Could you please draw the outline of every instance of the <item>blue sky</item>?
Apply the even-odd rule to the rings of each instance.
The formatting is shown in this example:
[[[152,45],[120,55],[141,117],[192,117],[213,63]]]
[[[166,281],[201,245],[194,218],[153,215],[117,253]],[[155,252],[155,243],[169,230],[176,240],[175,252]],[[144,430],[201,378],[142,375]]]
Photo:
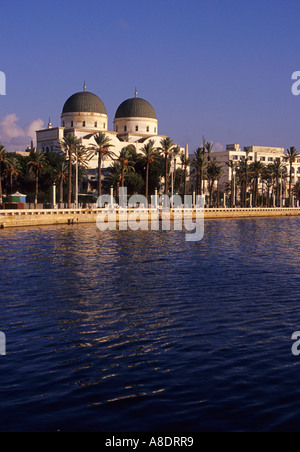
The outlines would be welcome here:
[[[154,0],[150,2],[110,0],[63,1],[11,0],[1,5],[0,71],[5,72],[7,81],[7,96],[0,96],[0,140],[11,148],[24,145],[35,128],[47,123],[49,115],[54,126],[60,125],[60,115],[64,103],[70,95],[81,90],[85,79],[89,90],[100,96],[107,108],[111,130],[115,112],[120,103],[132,96],[137,85],[139,95],[153,104],[158,116],[160,133],[170,136],[181,145],[189,144],[191,152],[201,145],[203,133],[219,149],[228,144],[281,146],[286,148],[294,145],[300,149],[300,97],[291,95],[292,73],[300,70],[299,48],[300,44],[299,22],[300,18],[300,2],[295,0],[187,0]]]

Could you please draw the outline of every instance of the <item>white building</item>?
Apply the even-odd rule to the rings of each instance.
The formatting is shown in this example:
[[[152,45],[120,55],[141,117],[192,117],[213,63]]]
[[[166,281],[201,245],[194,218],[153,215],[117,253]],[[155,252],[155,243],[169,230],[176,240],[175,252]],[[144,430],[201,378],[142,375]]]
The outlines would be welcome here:
[[[94,94],[86,91],[86,86],[84,86],[84,90],[71,96],[64,105],[61,116],[61,126],[53,128],[50,119],[47,129],[37,131],[37,148],[45,152],[51,152],[59,150],[60,141],[68,134],[74,135],[82,140],[82,144],[86,147],[95,145],[94,136],[100,132],[104,132],[110,138],[112,147],[111,150],[119,157],[121,150],[125,147],[130,146],[138,153],[145,144],[150,140],[154,140],[156,147],[160,147],[160,143],[166,136],[158,134],[158,122],[155,110],[150,103],[143,99],[139,98],[136,91],[134,97],[126,100],[117,109],[114,120],[114,131],[108,131],[108,115],[104,104],[100,98]],[[93,180],[97,179],[98,156],[96,155],[89,161],[90,173],[94,173]],[[103,171],[111,165],[112,159],[107,159],[103,164]]]

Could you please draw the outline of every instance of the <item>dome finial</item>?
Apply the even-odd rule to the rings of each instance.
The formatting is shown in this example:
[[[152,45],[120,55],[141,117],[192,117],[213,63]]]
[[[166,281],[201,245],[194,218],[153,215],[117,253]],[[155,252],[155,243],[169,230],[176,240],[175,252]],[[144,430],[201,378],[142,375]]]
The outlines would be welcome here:
[[[139,97],[138,96],[137,87],[135,87],[135,98]]]
[[[87,89],[86,85],[86,81],[84,81],[84,86],[83,89],[85,93]]]

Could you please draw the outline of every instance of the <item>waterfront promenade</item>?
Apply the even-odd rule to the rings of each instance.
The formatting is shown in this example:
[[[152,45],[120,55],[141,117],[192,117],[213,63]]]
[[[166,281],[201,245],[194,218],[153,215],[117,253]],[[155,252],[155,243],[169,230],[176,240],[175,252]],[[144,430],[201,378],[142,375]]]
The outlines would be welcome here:
[[[33,209],[27,210],[6,210],[0,211],[0,229],[17,227],[40,226],[70,224],[96,223],[99,213],[104,213],[105,209],[97,209],[49,209],[37,210]],[[206,219],[270,217],[300,216],[300,208],[230,208],[226,209],[222,208],[218,209],[214,208],[212,209],[204,209],[204,218]],[[117,222],[126,221],[131,213],[135,213],[140,220],[150,220],[153,213],[158,214],[161,221],[163,218],[163,209],[138,209],[128,208],[125,212],[118,209],[116,211]],[[196,218],[196,209],[171,209],[170,214],[170,219],[173,220],[185,216],[185,218]],[[110,209],[106,209],[108,214]]]

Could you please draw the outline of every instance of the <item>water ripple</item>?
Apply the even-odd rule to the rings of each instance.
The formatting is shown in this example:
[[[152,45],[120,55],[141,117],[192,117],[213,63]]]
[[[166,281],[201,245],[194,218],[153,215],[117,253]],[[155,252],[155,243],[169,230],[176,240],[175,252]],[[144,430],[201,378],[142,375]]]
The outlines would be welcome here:
[[[1,431],[209,431],[298,430],[298,414],[300,409],[298,377],[300,361],[291,355],[291,334],[300,329],[299,306],[299,218],[263,219],[206,221],[205,239],[199,243],[185,243],[183,233],[167,232],[101,232],[93,225],[5,230],[0,233],[2,264],[0,277],[1,289],[0,297],[1,309],[0,330],[6,332],[8,355],[0,359]]]

